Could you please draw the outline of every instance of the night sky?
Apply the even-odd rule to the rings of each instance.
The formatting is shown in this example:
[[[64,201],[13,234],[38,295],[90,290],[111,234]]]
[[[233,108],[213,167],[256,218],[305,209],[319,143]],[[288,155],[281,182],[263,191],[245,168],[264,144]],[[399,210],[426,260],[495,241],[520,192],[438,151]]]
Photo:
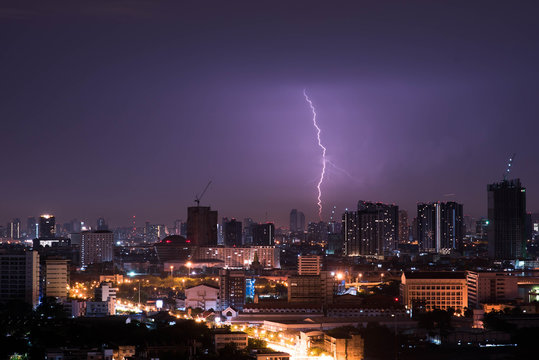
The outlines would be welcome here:
[[[130,217],[168,224],[177,218],[186,219],[186,209],[209,180],[213,182],[201,203],[219,210],[219,216],[272,220],[287,227],[290,208],[303,210],[308,220],[317,220],[316,186],[322,163],[309,108],[302,94],[305,88],[315,104],[328,158],[347,173],[330,166],[323,187],[324,218],[335,204],[339,213],[346,207],[355,208],[359,199],[394,203],[414,214],[417,201],[460,201],[466,214],[478,217],[486,214],[486,184],[501,180],[509,155],[516,153],[513,173],[527,188],[528,211],[539,211],[539,3],[535,1],[212,1],[4,1],[0,2],[0,87],[1,181],[0,222],[52,212],[60,223],[75,218],[93,221],[104,215],[113,226],[128,225]]]

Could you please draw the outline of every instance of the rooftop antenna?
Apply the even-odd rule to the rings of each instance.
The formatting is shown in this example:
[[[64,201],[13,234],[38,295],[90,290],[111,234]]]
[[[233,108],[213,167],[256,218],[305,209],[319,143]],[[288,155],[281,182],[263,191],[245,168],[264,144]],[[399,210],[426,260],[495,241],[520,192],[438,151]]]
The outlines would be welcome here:
[[[195,201],[197,205],[197,207],[199,207],[200,201],[209,187],[212,182],[211,180],[210,180],[200,195],[196,194],[194,202]]]
[[[514,152],[509,159],[506,170],[504,173],[503,178],[504,181],[506,181],[508,176],[510,173],[512,164],[516,155]]]

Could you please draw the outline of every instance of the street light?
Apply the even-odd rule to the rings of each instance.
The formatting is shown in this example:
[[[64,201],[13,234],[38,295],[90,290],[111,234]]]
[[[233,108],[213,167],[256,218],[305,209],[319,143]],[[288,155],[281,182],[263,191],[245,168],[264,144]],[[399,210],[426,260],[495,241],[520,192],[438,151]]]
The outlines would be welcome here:
[[[170,276],[173,277],[173,272],[174,266],[172,265],[170,265]]]
[[[188,268],[188,276],[190,279],[191,269],[192,264],[189,260],[186,264]]]

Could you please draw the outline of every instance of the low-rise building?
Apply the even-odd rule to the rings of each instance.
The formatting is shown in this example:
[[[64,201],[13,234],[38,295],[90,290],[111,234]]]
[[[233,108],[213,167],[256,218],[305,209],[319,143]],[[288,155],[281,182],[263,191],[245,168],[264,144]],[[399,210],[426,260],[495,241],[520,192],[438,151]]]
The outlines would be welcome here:
[[[185,308],[200,308],[204,310],[211,310],[209,309],[217,310],[219,303],[219,288],[213,286],[202,284],[185,289]]]
[[[332,334],[326,333],[324,336],[324,350],[330,354],[336,360],[363,360],[364,356],[364,338],[359,334],[345,333],[347,334]]]
[[[333,302],[334,295],[337,289],[337,280],[328,271],[321,271],[319,275],[304,275],[290,276],[288,279],[288,302],[309,302],[327,304],[332,304]]]
[[[481,303],[493,303],[514,300],[518,297],[518,277],[504,272],[488,272],[466,271],[466,277],[468,293],[468,302],[470,307],[479,307]]]
[[[261,351],[254,353],[253,353],[249,356],[254,360],[289,360],[291,356],[287,353],[268,350],[263,350],[265,351]]]
[[[459,313],[463,314],[465,309],[468,305],[467,286],[465,273],[448,271],[446,272],[404,272],[401,277],[400,294],[404,305],[409,309],[416,307],[422,307],[428,311],[436,309],[448,310],[450,307]]]
[[[216,331],[214,334],[214,346],[216,351],[223,349],[226,345],[232,344],[237,349],[245,349],[248,344],[248,337],[247,333],[243,332],[238,332]]]
[[[193,249],[192,257],[193,261],[201,261],[218,260],[222,262],[222,266],[226,268],[249,268],[256,259],[261,266],[267,269],[271,269],[280,268],[280,250],[274,246],[262,246],[240,247],[206,246],[202,246]]]

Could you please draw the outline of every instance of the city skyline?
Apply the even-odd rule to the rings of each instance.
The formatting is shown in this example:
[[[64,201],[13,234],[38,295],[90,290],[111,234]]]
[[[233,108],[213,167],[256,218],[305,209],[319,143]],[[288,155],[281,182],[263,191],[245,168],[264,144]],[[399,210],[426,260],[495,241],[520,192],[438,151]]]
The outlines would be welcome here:
[[[501,180],[510,155],[517,154],[510,178],[519,178],[527,190],[527,212],[539,212],[539,170],[536,165],[537,104],[534,97],[539,83],[536,67],[539,51],[529,45],[531,34],[539,33],[531,1],[510,8],[489,2],[459,2],[459,6],[446,7],[441,4],[395,3],[390,7],[362,2],[330,8],[316,2],[304,2],[266,7],[240,2],[233,5],[216,4],[211,9],[195,6],[133,2],[133,7],[112,6],[99,1],[77,8],[60,1],[58,7],[27,6],[14,3],[0,6],[1,27],[6,48],[0,88],[5,100],[0,115],[5,149],[2,162],[11,175],[3,177],[3,203],[0,221],[52,213],[63,223],[75,218],[93,221],[102,216],[114,226],[129,226],[133,214],[141,221],[172,223],[176,218],[187,220],[187,208],[210,179],[212,183],[200,204],[219,211],[219,217],[252,218],[258,222],[272,221],[286,228],[291,208],[303,211],[307,221],[317,221],[317,190],[321,160],[310,111],[303,95],[304,88],[315,105],[328,159],[349,174],[328,165],[322,196],[326,222],[335,204],[340,217],[345,208],[354,209],[358,200],[396,204],[413,218],[417,202],[454,201],[464,205],[464,214],[476,217],[487,216],[487,185]],[[198,27],[204,20],[213,26]]]

